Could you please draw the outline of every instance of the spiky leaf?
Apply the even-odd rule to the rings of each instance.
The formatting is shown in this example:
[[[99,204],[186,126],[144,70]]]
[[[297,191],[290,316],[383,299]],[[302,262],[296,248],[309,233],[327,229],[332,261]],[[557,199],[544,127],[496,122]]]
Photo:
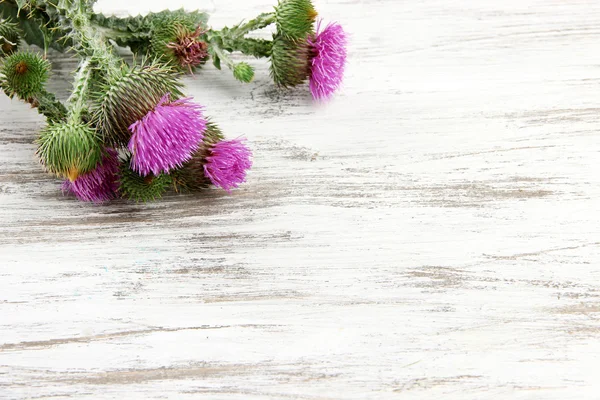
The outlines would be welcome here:
[[[0,19],[0,57],[6,56],[11,54],[18,50],[19,44],[22,34],[16,23],[14,23],[9,19]]]
[[[305,39],[299,40],[291,40],[279,35],[274,35],[271,53],[271,69],[270,67],[271,76],[275,83],[283,87],[290,87],[298,85],[305,81],[309,75],[309,61],[310,47]]]

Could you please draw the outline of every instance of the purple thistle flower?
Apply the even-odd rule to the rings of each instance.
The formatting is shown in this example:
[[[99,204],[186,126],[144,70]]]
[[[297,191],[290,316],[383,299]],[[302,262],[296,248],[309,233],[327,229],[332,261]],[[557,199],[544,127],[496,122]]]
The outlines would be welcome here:
[[[210,155],[206,159],[206,163],[204,167],[205,174],[215,186],[220,187],[230,193],[232,188],[236,188],[245,181],[246,174],[247,170],[251,168],[252,164],[251,158],[252,154],[245,144],[245,139],[234,139],[236,140],[222,141],[215,144],[210,151]]]
[[[79,200],[89,202],[101,202],[110,200],[115,198],[118,185],[117,181],[118,177],[119,167],[118,153],[114,149],[106,148],[104,157],[95,169],[79,176],[73,181],[67,180],[62,184],[63,193],[73,193]]]
[[[342,83],[346,61],[347,51],[346,47],[347,43],[347,36],[341,25],[334,23],[329,23],[321,32],[321,20],[317,26],[317,32],[314,38],[309,38],[309,44],[311,45],[314,56],[310,64],[311,74],[309,86],[313,97],[318,100],[329,99]]]
[[[191,158],[192,154],[197,150],[203,138],[206,127],[206,121],[202,114],[202,107],[192,102],[190,97],[171,102],[168,93],[160,99],[158,104],[141,119],[131,125],[129,129],[133,134],[127,146],[132,153],[131,168],[143,176],[151,174],[158,175],[180,166]]]

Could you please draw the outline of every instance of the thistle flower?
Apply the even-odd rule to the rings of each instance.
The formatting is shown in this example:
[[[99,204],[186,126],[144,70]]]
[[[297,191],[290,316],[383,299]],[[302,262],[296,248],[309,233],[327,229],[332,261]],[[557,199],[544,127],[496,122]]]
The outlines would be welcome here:
[[[50,125],[43,130],[37,142],[38,146],[37,153],[45,167],[50,172],[67,178],[73,182],[82,174],[89,172],[95,168],[102,157],[102,149],[97,134],[90,126],[76,122],[63,122]]]
[[[284,37],[293,40],[304,39],[307,35],[313,31],[313,27],[317,14],[311,0],[280,0],[275,10],[276,24],[278,33]]]
[[[156,176],[152,175],[145,176],[141,176],[129,168],[130,160],[125,160],[120,167],[119,177],[118,186],[119,184],[118,193],[123,197],[138,202],[144,202],[156,200],[162,196],[168,189],[172,183],[172,178],[168,175],[160,175]]]
[[[102,159],[95,169],[79,176],[73,181],[68,180],[63,183],[63,192],[69,193],[73,193],[79,200],[89,202],[104,202],[116,198],[117,195],[119,166],[118,153],[114,149],[106,148]]]
[[[181,85],[171,68],[153,64],[151,65],[131,68],[124,65],[115,76],[110,77],[107,83],[99,87],[94,95],[96,107],[93,120],[100,130],[106,143],[116,148],[128,144],[131,135],[129,128],[133,123],[143,118],[149,111],[153,109],[165,94],[170,94],[173,100],[182,96],[180,89]]]
[[[208,177],[215,186],[223,188],[230,193],[232,188],[236,188],[245,181],[247,170],[251,168],[252,164],[251,158],[252,154],[245,144],[245,139],[236,139],[227,141],[220,141],[211,147],[210,154],[206,159],[206,163],[204,167],[205,176]]]
[[[164,53],[167,57],[174,61],[183,69],[187,69],[191,73],[193,72],[193,68],[197,67],[206,62],[208,55],[208,47],[207,43],[199,39],[200,35],[204,33],[201,27],[197,27],[195,31],[191,32],[185,28],[180,26],[177,30],[175,38],[164,46],[170,51]]]
[[[15,95],[24,100],[28,100],[37,94],[44,90],[44,85],[48,78],[50,67],[49,62],[37,54],[28,52],[16,52],[4,59],[0,68],[0,74],[4,75],[1,84],[0,84],[10,97]]]
[[[342,83],[346,61],[347,52],[346,48],[347,42],[347,37],[342,27],[336,23],[329,24],[321,31],[321,23],[319,23],[316,35],[308,40],[311,47],[312,58],[310,62],[310,89],[314,98],[320,100],[330,98]]]
[[[178,100],[171,102],[168,94],[161,98],[157,105],[142,118],[131,125],[130,130],[133,134],[129,142],[128,147],[132,154],[131,168],[142,175],[166,173],[191,158],[192,154],[198,147],[203,138],[203,134],[206,128],[206,122],[202,114],[202,107],[192,102],[190,98]]]
[[[9,20],[0,19],[0,56],[10,55],[11,54],[18,50],[19,43],[21,35],[21,32],[17,24]]]

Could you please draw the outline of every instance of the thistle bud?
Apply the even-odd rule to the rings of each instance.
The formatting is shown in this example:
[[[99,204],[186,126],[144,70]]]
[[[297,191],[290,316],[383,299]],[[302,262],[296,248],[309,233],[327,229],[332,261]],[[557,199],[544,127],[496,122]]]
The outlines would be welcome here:
[[[312,0],[280,0],[275,12],[277,29],[279,34],[289,39],[305,39],[307,35],[313,31],[313,26],[317,16],[318,15],[311,1]]]
[[[126,146],[131,136],[129,128],[132,124],[141,119],[158,104],[165,95],[170,94],[171,99],[175,100],[183,96],[180,90],[181,84],[170,68],[156,65],[129,68],[125,66],[92,96],[95,100],[94,109],[94,121],[99,127],[104,140],[108,144],[115,147]]]
[[[254,77],[254,69],[248,64],[244,62],[239,62],[241,63],[236,64],[233,71],[234,77],[238,80],[242,82],[247,83],[251,82]]]
[[[119,185],[118,192],[124,198],[138,202],[145,202],[155,200],[159,198],[166,192],[173,182],[172,178],[168,175],[163,174],[156,176],[152,175],[142,176],[129,168],[131,160],[125,160],[121,165],[119,177]]]
[[[21,33],[16,23],[13,23],[9,20],[0,19],[0,57],[6,56],[11,54],[18,50]]]
[[[75,122],[53,123],[43,130],[37,142],[38,146],[37,154],[48,171],[57,175],[68,178],[72,183],[82,174],[92,171],[102,159],[103,151],[97,134],[90,126]]]
[[[46,80],[47,81],[50,69],[50,63],[38,54],[27,52],[17,52],[3,59],[0,69],[0,73],[3,77],[1,84],[2,88],[11,96],[17,95],[20,98],[27,101],[37,94],[43,91]]]

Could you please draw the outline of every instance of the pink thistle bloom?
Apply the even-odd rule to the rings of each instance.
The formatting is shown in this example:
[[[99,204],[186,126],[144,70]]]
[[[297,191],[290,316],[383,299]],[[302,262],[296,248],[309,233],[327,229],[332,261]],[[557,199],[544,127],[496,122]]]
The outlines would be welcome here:
[[[314,56],[310,63],[311,74],[309,86],[313,97],[318,100],[324,100],[330,98],[342,83],[346,61],[347,53],[347,36],[341,25],[334,23],[329,24],[321,31],[321,22],[319,22],[317,28],[317,32],[313,39],[309,38],[309,43],[311,46]]]
[[[215,144],[210,151],[210,155],[206,159],[206,163],[204,167],[205,174],[215,186],[220,187],[230,193],[232,188],[236,188],[245,181],[247,170],[251,168],[252,164],[251,158],[252,154],[245,144],[245,139],[234,139],[236,140],[221,141]]]
[[[87,202],[102,202],[117,198],[116,193],[118,186],[117,180],[118,180],[119,165],[118,154],[114,149],[106,148],[104,157],[95,169],[79,176],[73,181],[68,180],[63,183],[62,188],[64,193],[73,193],[79,200]]]
[[[193,153],[197,150],[203,138],[207,123],[202,113],[202,107],[192,102],[190,97],[171,102],[168,94],[163,96],[159,103],[140,120],[132,124],[129,128],[132,134],[128,147],[132,153],[131,168],[143,176],[151,174],[158,175],[180,166],[191,158]]]

